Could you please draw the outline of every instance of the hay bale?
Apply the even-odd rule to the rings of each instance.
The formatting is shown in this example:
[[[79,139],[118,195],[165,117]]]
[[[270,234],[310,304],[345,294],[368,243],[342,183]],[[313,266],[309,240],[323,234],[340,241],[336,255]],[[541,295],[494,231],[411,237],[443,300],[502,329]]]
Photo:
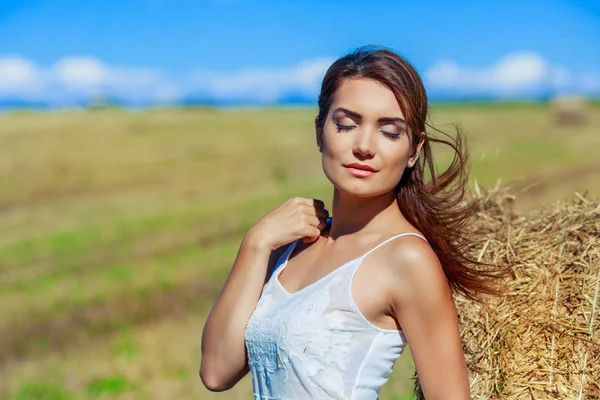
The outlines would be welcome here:
[[[511,207],[514,197],[502,190],[484,194],[484,206],[477,220],[470,228],[478,243],[471,251],[472,255],[488,262],[511,267],[514,275],[507,280],[508,290],[503,297],[486,297],[480,305],[457,295],[455,299],[459,315],[463,345],[470,372],[472,399],[600,399],[600,205],[581,196],[577,201],[561,203],[525,216],[515,215]],[[415,383],[415,391],[419,392],[418,379]]]
[[[588,122],[590,111],[588,102],[584,98],[577,96],[561,96],[563,97],[558,97],[552,100],[550,104],[551,111],[557,124],[562,125],[582,125]]]

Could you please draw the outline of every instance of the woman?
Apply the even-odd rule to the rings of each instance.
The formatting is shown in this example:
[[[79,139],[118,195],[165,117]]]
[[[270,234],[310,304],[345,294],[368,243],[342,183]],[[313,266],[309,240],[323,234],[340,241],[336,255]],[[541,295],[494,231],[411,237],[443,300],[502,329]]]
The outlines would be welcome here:
[[[464,254],[469,242],[462,229],[477,205],[461,202],[467,182],[466,153],[460,134],[454,143],[430,137],[426,129],[428,99],[420,77],[411,64],[390,49],[364,46],[334,62],[324,77],[318,103],[319,111],[315,120],[316,140],[325,174],[333,185],[332,218],[321,200],[293,198],[259,220],[245,235],[229,276],[211,312],[204,329],[200,375],[207,388],[216,391],[228,390],[250,370],[255,399],[377,399],[380,387],[388,380],[394,363],[406,345],[410,346],[423,393],[427,399],[470,399],[469,381],[452,294],[453,290],[473,297],[480,292],[493,293],[488,274]],[[436,175],[430,145],[431,141],[447,144],[455,151],[455,158],[446,172]],[[432,179],[425,184],[426,166]]]

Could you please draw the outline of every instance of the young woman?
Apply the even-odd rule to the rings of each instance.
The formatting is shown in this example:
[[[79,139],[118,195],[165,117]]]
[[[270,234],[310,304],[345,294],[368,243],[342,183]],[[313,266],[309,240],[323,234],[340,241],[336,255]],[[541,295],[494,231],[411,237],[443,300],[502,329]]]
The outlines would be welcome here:
[[[462,202],[467,180],[467,156],[460,132],[455,142],[431,138],[426,123],[428,104],[424,85],[414,67],[390,48],[362,47],[332,63],[323,80],[315,123],[317,148],[321,152],[323,171],[333,185],[332,218],[320,200],[297,197],[289,200],[258,221],[245,235],[231,272],[204,326],[200,375],[206,387],[214,391],[228,390],[250,370],[255,399],[377,399],[380,387],[388,380],[393,364],[408,343],[411,349],[423,393],[428,400],[470,399],[468,374],[460,337],[457,315],[452,298],[452,290],[471,296],[493,290],[488,275],[464,254],[469,242],[462,229],[477,205]],[[430,143],[445,143],[455,151],[455,158],[444,174],[436,174]],[[430,179],[424,182],[427,167]]]

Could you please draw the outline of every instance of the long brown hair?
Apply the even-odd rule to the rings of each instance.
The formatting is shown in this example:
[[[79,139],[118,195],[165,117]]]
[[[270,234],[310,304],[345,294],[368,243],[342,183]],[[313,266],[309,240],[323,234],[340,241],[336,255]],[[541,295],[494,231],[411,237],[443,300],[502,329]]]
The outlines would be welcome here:
[[[420,140],[424,140],[417,162],[413,167],[406,169],[396,188],[398,205],[405,218],[424,234],[440,261],[451,289],[476,301],[479,293],[499,294],[500,290],[495,281],[506,273],[497,269],[481,267],[490,265],[469,257],[467,249],[471,248],[472,240],[466,233],[465,226],[480,206],[477,199],[465,201],[465,193],[468,183],[468,153],[465,139],[458,127],[455,139],[427,123],[428,113],[428,97],[421,78],[411,63],[389,48],[371,45],[361,47],[335,61],[329,68],[324,76],[318,101],[319,113],[318,128],[323,129],[335,92],[345,80],[365,78],[374,80],[388,87],[394,94],[405,117],[414,151]],[[453,148],[454,156],[450,165],[443,173],[437,173],[430,143],[440,143]],[[430,135],[431,130],[447,136],[448,140],[436,138]],[[426,170],[429,174],[429,179],[426,183]]]

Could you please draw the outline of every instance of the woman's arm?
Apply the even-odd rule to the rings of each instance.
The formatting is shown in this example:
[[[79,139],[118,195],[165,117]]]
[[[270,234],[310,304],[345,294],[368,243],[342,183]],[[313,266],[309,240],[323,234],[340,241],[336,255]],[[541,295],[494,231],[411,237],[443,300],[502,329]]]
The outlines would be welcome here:
[[[262,245],[251,235],[246,235],[240,246],[237,256],[229,276],[210,313],[205,326],[202,338],[202,357],[200,371],[200,376],[204,384],[209,390],[218,391],[226,390],[234,386],[248,371],[244,336],[246,324],[255,308],[264,284],[269,262],[271,250],[266,246]]]
[[[395,290],[391,291],[392,305],[395,316],[407,339],[414,361],[423,393],[427,400],[471,400],[467,366],[465,361],[460,334],[457,314],[448,283],[438,258],[427,243],[417,237],[410,240],[399,242],[393,253],[393,263]]]
[[[222,391],[231,388],[248,372],[247,357],[245,343],[245,328],[256,306],[270,269],[281,254],[281,247],[302,237],[307,241],[315,241],[320,235],[320,230],[326,227],[327,212],[322,202],[311,199],[295,198],[288,201],[264,217],[248,231],[241,244],[233,266],[221,292],[217,298],[205,325],[202,338],[202,357],[200,371],[200,376],[205,386],[211,391]]]

